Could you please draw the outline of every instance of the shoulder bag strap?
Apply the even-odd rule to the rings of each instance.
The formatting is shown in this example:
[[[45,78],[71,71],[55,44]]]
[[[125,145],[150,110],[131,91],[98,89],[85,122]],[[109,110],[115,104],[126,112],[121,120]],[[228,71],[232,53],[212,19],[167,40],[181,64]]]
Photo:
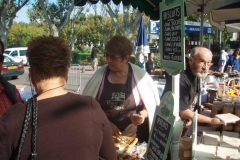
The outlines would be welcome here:
[[[18,151],[17,160],[21,159],[20,158],[20,157],[24,143],[27,133],[29,125],[30,120],[31,112],[33,112],[32,119],[32,138],[31,143],[32,141],[31,148],[31,159],[33,160],[37,160],[37,152],[36,145],[37,127],[37,103],[36,96],[34,96],[30,99],[29,99],[27,104],[25,116],[24,121],[23,128],[22,130],[20,142]]]

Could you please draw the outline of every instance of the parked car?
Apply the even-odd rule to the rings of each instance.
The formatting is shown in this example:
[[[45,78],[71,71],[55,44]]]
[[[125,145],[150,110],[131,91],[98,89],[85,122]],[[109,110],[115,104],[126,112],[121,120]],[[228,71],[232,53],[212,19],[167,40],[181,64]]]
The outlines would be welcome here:
[[[14,61],[16,62],[20,62],[23,63],[23,59],[22,58],[14,57],[13,57],[9,55],[4,53],[4,55],[8,57]]]
[[[26,65],[28,65],[28,61],[26,55],[27,47],[17,47],[15,48],[8,48],[4,50],[4,54],[5,53],[13,57],[17,58],[21,58],[23,60],[23,64]]]
[[[2,76],[6,78],[7,77],[11,77],[12,79],[16,79],[18,76],[23,74],[24,72],[24,66],[22,62],[17,62],[14,60],[15,58],[5,54],[2,55],[4,55],[4,59],[2,67],[2,71],[1,72]]]

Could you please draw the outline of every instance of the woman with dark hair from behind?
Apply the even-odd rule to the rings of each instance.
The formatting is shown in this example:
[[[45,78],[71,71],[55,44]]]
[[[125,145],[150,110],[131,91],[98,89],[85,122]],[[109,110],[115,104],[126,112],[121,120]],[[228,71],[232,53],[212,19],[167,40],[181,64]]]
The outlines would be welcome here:
[[[4,45],[2,41],[0,39],[0,118],[2,114],[6,112],[8,108],[14,104],[19,103],[17,102],[22,102],[22,99],[19,92],[16,87],[7,81],[1,74],[2,67],[4,60],[4,55],[3,57],[4,49]]]
[[[26,160],[32,154],[31,149],[31,136],[33,136],[32,125],[29,125],[25,140],[22,138],[21,133],[23,126],[25,113],[29,106],[37,110],[37,141],[36,146],[38,159],[43,160],[77,159],[86,160],[96,160],[100,159],[111,160],[117,159],[116,152],[112,137],[111,127],[105,114],[102,110],[98,102],[93,98],[89,96],[83,96],[68,92],[64,88],[67,80],[68,72],[68,68],[70,64],[71,52],[66,41],[58,37],[49,36],[38,37],[31,41],[28,46],[27,55],[30,67],[29,70],[30,80],[35,88],[37,95],[28,100],[28,104],[17,104],[11,107],[0,119],[0,160],[15,159],[20,156],[20,160]],[[19,146],[22,140],[24,141],[22,151]],[[32,121],[26,118],[30,123],[35,120],[34,117]]]

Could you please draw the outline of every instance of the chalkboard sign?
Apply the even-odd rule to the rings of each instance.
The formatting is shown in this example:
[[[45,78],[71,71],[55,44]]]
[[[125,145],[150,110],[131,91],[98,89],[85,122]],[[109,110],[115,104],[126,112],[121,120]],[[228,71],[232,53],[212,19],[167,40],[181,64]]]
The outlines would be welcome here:
[[[156,115],[156,119],[154,123],[152,135],[151,139],[149,143],[149,148],[147,157],[150,159],[162,160],[163,158],[167,143],[167,142],[169,135],[171,127],[172,127],[171,124],[161,117],[162,116]]]
[[[166,159],[170,144],[172,138],[172,134],[174,119],[173,111],[174,101],[173,96],[171,92],[166,92],[162,98],[160,106],[157,106],[151,130],[150,137],[148,143],[148,147],[146,157],[146,159],[151,160],[164,160]]]
[[[185,42],[184,36],[185,32],[184,21],[184,1],[174,0],[176,1],[170,1],[173,3],[169,3],[161,2],[160,9],[160,22],[161,20],[160,26],[161,30],[160,37],[160,41],[161,63],[166,71],[170,74],[176,74],[185,69],[185,55],[184,51],[185,49],[184,40]]]
[[[169,60],[173,61],[182,62],[182,46],[181,41],[182,43],[181,37],[182,37],[181,33],[182,27],[181,29],[181,24],[185,22],[181,22],[181,7],[179,6],[177,6],[170,9],[163,11],[161,17],[162,15],[162,20],[161,22],[163,27],[161,28],[162,32],[161,32],[163,37],[162,41],[163,47],[162,45],[163,53],[162,51],[163,59],[165,60]]]

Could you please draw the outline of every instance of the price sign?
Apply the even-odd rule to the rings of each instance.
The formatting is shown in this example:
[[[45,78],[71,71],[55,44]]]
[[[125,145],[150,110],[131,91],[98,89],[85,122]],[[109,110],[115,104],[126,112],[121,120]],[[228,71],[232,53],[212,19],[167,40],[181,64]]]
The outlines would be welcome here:
[[[155,115],[152,128],[151,130],[150,137],[148,143],[148,148],[147,152],[146,157],[149,160],[164,160],[166,159],[169,148],[170,142],[171,142],[172,134],[174,119],[173,111],[174,101],[173,96],[171,92],[166,92],[163,97],[160,106],[156,107]]]
[[[161,30],[160,41],[161,59],[161,63],[165,69],[168,73],[177,73],[185,69],[185,56],[184,52],[185,48],[184,37],[184,29],[185,31],[184,22],[184,15],[183,17],[184,9],[183,11],[184,7],[183,1],[174,1],[176,2],[167,5],[166,3],[161,3],[160,8],[161,6],[161,18],[160,16],[161,22]]]
[[[162,13],[162,22],[163,30],[162,28],[163,40],[162,38],[163,47],[162,45],[163,52],[162,52],[164,61],[165,60],[169,60],[173,61],[182,62],[182,56],[181,58],[182,49],[181,51],[182,46],[181,41],[181,7],[179,6],[172,8],[163,12]]]

